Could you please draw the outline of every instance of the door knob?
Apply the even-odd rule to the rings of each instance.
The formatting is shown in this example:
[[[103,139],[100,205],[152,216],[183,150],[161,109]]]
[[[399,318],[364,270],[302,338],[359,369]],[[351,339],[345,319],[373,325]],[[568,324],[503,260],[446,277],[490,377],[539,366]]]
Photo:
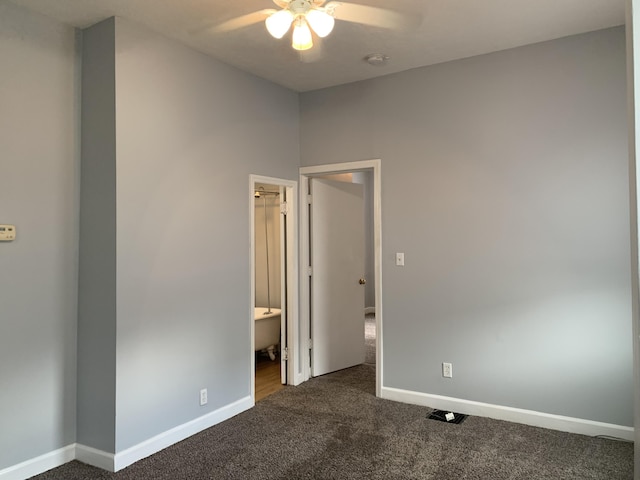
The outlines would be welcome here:
[[[366,279],[362,278],[359,279],[359,284],[362,285],[366,284]]]

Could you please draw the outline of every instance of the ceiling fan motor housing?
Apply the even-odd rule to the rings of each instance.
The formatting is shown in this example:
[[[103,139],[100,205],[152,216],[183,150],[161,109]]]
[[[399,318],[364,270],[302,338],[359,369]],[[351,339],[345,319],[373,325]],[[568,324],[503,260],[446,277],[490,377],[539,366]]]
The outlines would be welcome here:
[[[310,0],[292,0],[289,2],[288,9],[295,15],[304,15],[310,10],[314,7],[314,3]]]

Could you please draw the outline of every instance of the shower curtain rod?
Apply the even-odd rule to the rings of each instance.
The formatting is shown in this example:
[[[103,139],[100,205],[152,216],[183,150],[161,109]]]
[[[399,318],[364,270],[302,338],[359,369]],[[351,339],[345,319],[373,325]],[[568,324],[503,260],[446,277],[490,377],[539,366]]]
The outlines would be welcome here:
[[[267,191],[261,186],[254,191],[254,195],[257,199],[258,198],[263,195],[273,195],[277,196],[281,194],[278,192]]]

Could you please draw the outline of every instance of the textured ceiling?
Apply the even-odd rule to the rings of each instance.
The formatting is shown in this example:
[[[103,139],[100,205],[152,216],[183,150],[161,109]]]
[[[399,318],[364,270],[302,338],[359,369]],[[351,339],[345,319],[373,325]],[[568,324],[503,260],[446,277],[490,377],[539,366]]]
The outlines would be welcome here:
[[[421,20],[420,25],[407,29],[391,30],[338,21],[333,32],[309,53],[311,58],[301,58],[290,46],[290,36],[277,40],[270,37],[262,22],[227,33],[216,33],[207,28],[232,18],[267,8],[276,8],[271,0],[11,0],[12,2],[76,27],[84,28],[113,15],[128,19],[179,41],[226,63],[297,91],[306,91],[379,76],[409,69],[624,24],[626,0],[353,0],[352,3],[393,9]],[[362,59],[372,52],[384,53],[391,59],[385,66],[371,66]]]

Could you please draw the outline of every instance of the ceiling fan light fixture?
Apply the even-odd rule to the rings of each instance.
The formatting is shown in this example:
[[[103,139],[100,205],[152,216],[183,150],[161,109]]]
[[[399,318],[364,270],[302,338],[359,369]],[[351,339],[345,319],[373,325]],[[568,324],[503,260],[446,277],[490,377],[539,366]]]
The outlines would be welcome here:
[[[307,50],[313,47],[312,35],[309,26],[303,17],[298,17],[294,26],[292,38],[292,47],[296,50],[302,51]]]
[[[319,37],[323,38],[330,34],[334,27],[335,21],[334,17],[321,10],[316,9],[312,9],[306,13],[306,19],[308,23],[313,30]]]
[[[288,10],[284,9],[272,14],[265,20],[265,24],[268,31],[274,38],[281,39],[287,32],[289,30],[294,19],[294,15]]]

